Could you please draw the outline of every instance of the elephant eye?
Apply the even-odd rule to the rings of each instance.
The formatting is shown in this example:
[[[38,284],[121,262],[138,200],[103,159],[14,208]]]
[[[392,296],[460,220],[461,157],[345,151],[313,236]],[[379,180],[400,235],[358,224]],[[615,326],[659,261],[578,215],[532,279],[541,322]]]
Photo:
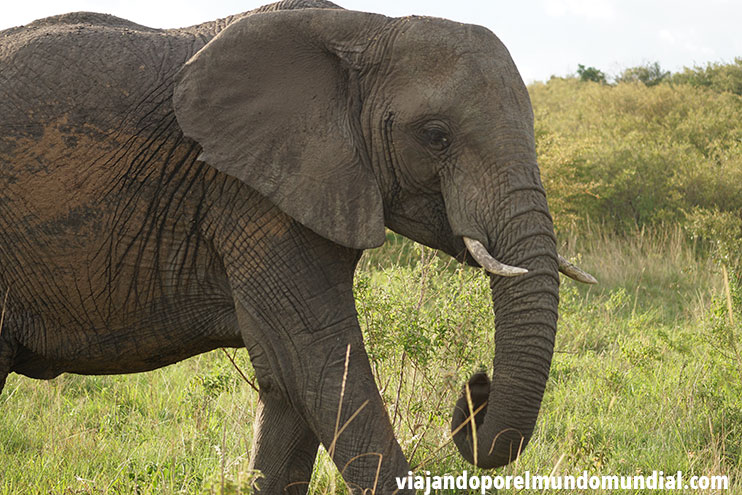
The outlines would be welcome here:
[[[449,147],[451,142],[451,139],[447,131],[441,127],[436,125],[437,126],[430,126],[424,129],[423,134],[427,145],[432,149],[439,152],[443,151]]]

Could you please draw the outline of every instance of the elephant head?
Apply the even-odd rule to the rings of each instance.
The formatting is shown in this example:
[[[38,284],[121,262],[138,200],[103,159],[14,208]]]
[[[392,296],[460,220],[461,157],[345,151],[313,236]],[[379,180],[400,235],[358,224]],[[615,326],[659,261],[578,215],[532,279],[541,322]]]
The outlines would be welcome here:
[[[526,444],[534,428],[550,366],[557,323],[559,267],[577,277],[589,277],[557,256],[553,227],[536,160],[532,111],[528,93],[505,46],[486,28],[433,18],[415,17],[393,19],[378,15],[332,9],[258,13],[233,22],[189,61],[177,77],[173,106],[183,132],[203,147],[202,160],[249,185],[308,228],[340,245],[361,250],[383,244],[385,226],[407,237],[489,270],[497,330],[492,382],[483,374],[474,375],[454,410],[454,441],[465,458],[482,467],[500,466],[514,459]],[[470,413],[480,408],[473,421]]]

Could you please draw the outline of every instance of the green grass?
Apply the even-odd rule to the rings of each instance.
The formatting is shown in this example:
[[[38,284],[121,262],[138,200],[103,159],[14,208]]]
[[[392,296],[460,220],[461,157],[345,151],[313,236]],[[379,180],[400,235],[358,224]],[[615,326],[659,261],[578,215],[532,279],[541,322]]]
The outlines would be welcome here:
[[[585,469],[597,475],[684,471],[688,475],[730,475],[730,493],[742,493],[742,368],[737,345],[742,345],[738,312],[735,325],[730,323],[720,270],[677,229],[644,230],[624,238],[613,237],[596,228],[580,237],[562,233],[562,252],[596,275],[602,284],[590,288],[564,280],[561,292],[561,316],[552,370],[535,436],[518,462],[496,473],[579,474]],[[255,475],[247,470],[256,393],[246,385],[222,351],[215,351],[151,373],[108,377],[62,376],[46,383],[11,374],[0,400],[0,494],[204,493],[247,493]],[[480,271],[459,266],[447,258],[392,236],[385,247],[365,255],[356,278],[356,300],[376,378],[402,446],[413,466],[437,474],[473,471],[457,454],[448,436],[451,408],[465,379],[476,369],[491,366],[494,329],[487,280]],[[311,488],[312,493],[344,493],[342,481],[325,453],[321,450]],[[235,358],[248,376],[253,376],[244,349]]]

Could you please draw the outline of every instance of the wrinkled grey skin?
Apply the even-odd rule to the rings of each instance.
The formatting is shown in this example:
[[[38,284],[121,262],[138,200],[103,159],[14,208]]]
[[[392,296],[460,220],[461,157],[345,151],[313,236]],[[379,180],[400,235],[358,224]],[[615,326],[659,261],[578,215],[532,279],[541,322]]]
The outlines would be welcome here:
[[[481,241],[498,260],[530,270],[517,278],[491,277],[497,326],[493,381],[479,373],[469,382],[474,408],[487,404],[477,416],[478,452],[474,453],[470,423],[454,437],[462,456],[484,467],[502,466],[517,456],[532,434],[549,370],[557,321],[558,277],[553,228],[536,161],[532,112],[527,91],[504,45],[487,29],[431,18],[393,18],[340,10],[328,2],[291,0],[226,19],[184,29],[157,30],[106,15],[81,13],[54,17],[0,33],[0,293],[8,295],[0,343],[0,389],[10,371],[45,380],[62,373],[107,374],[151,370],[218,347],[246,345],[261,389],[253,465],[264,473],[262,491],[305,493],[319,443],[327,447],[350,486],[387,493],[396,489],[394,477],[409,470],[375,385],[362,340],[352,294],[353,273],[362,250],[383,244],[385,227],[467,262],[462,235]],[[359,412],[339,437],[335,435],[348,347],[347,373],[339,424]],[[465,421],[470,409],[462,396],[454,410],[453,428]]]

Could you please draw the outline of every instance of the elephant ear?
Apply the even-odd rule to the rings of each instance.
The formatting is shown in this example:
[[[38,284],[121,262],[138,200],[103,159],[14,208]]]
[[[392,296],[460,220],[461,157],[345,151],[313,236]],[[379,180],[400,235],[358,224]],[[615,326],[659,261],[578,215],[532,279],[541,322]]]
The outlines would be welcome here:
[[[197,141],[203,149],[200,159],[219,170],[242,181],[266,197],[287,214],[322,236],[347,247],[362,249],[380,246],[385,238],[382,197],[360,131],[361,100],[358,75],[364,49],[372,37],[364,34],[378,30],[389,19],[378,15],[330,9],[308,9],[254,14],[232,23],[193,56],[177,75],[173,101],[176,117],[185,135]]]

